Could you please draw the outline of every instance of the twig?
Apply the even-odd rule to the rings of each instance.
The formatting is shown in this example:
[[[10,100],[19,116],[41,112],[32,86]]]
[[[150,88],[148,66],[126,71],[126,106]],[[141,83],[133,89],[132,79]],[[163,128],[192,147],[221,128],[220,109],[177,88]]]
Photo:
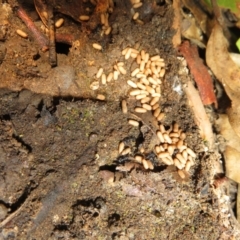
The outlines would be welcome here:
[[[49,38],[49,61],[51,66],[53,67],[57,65],[57,57],[55,43],[55,29],[54,20],[53,11],[51,7],[48,7],[48,20]]]
[[[44,36],[41,32],[36,26],[31,19],[23,9],[24,8],[19,7],[15,7],[14,10],[19,18],[24,22],[34,38],[41,48],[41,49],[43,52],[47,51],[49,47],[48,46],[48,41],[47,37]]]

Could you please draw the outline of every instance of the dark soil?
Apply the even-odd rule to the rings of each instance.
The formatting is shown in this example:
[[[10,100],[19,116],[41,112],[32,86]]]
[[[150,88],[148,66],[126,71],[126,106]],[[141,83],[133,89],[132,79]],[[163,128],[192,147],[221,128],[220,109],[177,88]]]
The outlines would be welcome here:
[[[225,188],[215,189],[212,184],[214,164],[220,161],[221,155],[217,152],[207,152],[200,137],[183,90],[184,85],[178,72],[181,65],[176,53],[171,44],[174,33],[171,28],[173,16],[172,5],[161,1],[144,1],[144,7],[139,10],[143,25],[133,22],[130,10],[131,6],[129,0],[117,1],[109,22],[113,29],[109,36],[101,35],[98,29],[91,29],[88,24],[76,22],[71,18],[56,12],[56,18],[65,17],[64,26],[58,30],[74,35],[76,40],[72,47],[64,45],[57,45],[58,66],[52,69],[48,62],[48,52],[42,53],[34,39],[24,39],[15,34],[16,29],[27,30],[24,24],[13,12],[9,12],[7,30],[0,43],[0,71],[1,75],[0,110],[0,239],[146,239],[201,239],[205,240],[232,239],[235,234],[234,216],[229,214],[229,205]],[[121,140],[135,151],[141,143],[151,151],[142,133],[142,126],[155,130],[154,120],[151,114],[137,114],[142,123],[138,129],[133,127],[126,122],[132,115],[136,102],[128,96],[129,88],[126,83],[129,74],[94,91],[88,88],[100,66],[110,71],[114,62],[124,60],[121,51],[127,46],[133,46],[137,43],[152,55],[159,53],[165,59],[167,72],[162,84],[161,108],[165,115],[162,123],[167,127],[176,121],[187,135],[187,143],[197,154],[196,163],[191,169],[187,178],[183,180],[179,177],[176,167],[167,167],[164,163],[156,165],[153,171],[134,170],[130,172],[121,173],[115,170],[117,165],[126,160],[119,158],[118,145]],[[23,5],[39,27],[41,23],[32,5]],[[100,174],[104,169],[115,173],[115,181],[110,183]],[[121,108],[121,99],[128,99],[129,113],[123,115]],[[94,41],[102,44],[104,50],[99,52],[92,48]],[[106,101],[95,100],[98,93],[106,95]],[[125,66],[128,72],[135,67],[131,61]],[[73,84],[73,88],[64,88],[64,84]],[[176,85],[181,89],[176,91]],[[218,200],[223,196],[223,202]]]

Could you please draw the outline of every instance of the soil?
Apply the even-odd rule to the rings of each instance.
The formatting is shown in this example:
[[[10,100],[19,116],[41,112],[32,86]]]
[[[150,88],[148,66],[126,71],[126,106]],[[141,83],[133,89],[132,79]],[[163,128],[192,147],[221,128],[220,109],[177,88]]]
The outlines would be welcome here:
[[[240,239],[238,227],[234,215],[234,200],[236,193],[236,186],[228,180],[213,184],[214,174],[222,172],[216,168],[223,159],[217,148],[210,153],[200,137],[184,92],[184,81],[179,73],[181,62],[171,44],[174,32],[171,28],[173,17],[172,5],[163,1],[143,1],[144,5],[139,12],[143,25],[132,20],[130,1],[115,1],[114,11],[109,20],[113,32],[109,35],[102,35],[100,30],[89,23],[80,23],[60,13],[56,13],[56,19],[61,17],[65,19],[64,25],[56,31],[73,35],[75,39],[71,47],[65,44],[57,44],[57,67],[51,68],[48,58],[48,52],[42,52],[33,38],[24,39],[16,34],[16,28],[28,32],[27,28],[6,3],[0,4],[8,23],[0,26],[0,80],[0,213],[0,239],[174,239]],[[153,171],[140,169],[124,172],[117,171],[116,167],[131,159],[141,145],[151,154],[152,135],[151,131],[156,129],[152,114],[135,114],[133,109],[138,103],[128,94],[130,89],[126,82],[130,77],[129,72],[136,67],[131,59],[126,61],[120,52],[127,46],[133,46],[137,43],[152,56],[158,54],[166,61],[166,73],[161,86],[162,96],[160,101],[162,111],[165,115],[162,124],[167,128],[176,122],[187,135],[186,143],[197,155],[194,165],[185,179],[181,179],[176,168],[151,160],[155,166]],[[99,68],[103,67],[109,73],[115,61],[124,61],[127,74],[93,91],[90,87]],[[22,5],[38,26],[42,24],[32,4]],[[126,158],[119,156],[118,145],[122,140],[132,151]],[[141,121],[140,127],[134,127],[128,124],[128,119],[133,117],[134,113],[134,118]],[[122,114],[121,103],[123,99],[128,100],[128,114]],[[96,42],[103,46],[102,52],[91,47]],[[107,96],[104,101],[96,99],[97,93]],[[111,182],[106,174],[114,174],[115,180]],[[150,136],[144,135],[144,127],[150,130]],[[216,114],[211,110],[209,114],[214,118]],[[9,1],[12,6],[19,3]]]

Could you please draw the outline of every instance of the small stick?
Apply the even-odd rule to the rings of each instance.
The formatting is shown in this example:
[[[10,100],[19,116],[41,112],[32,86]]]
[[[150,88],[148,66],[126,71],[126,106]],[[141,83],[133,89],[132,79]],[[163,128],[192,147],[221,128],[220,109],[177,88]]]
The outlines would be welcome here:
[[[51,66],[54,67],[57,65],[57,57],[55,43],[55,25],[54,20],[53,11],[51,7],[48,7],[48,14],[47,18],[48,22],[49,36],[49,61]]]
[[[74,36],[70,34],[59,33],[55,33],[55,36],[56,42],[62,43],[70,45],[72,45],[72,43],[74,40]]]
[[[24,8],[19,7],[15,7],[14,11],[15,11],[17,15],[26,25],[29,30],[36,41],[40,46],[42,51],[44,52],[48,50],[48,40],[41,32],[36,26],[31,19],[23,9]]]

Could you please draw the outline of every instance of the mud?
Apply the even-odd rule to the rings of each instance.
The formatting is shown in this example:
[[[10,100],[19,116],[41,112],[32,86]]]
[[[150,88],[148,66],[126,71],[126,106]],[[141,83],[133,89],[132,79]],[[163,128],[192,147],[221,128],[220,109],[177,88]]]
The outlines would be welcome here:
[[[128,1],[116,1],[114,13],[110,15],[110,24],[113,29],[109,36],[102,36],[97,29],[89,29],[88,24],[76,22],[57,12],[56,17],[65,17],[64,26],[56,31],[74,34],[75,40],[72,46],[57,45],[57,53],[58,66],[52,69],[48,62],[48,52],[41,52],[33,38],[24,39],[16,35],[16,29],[27,30],[25,26],[4,3],[1,7],[6,13],[9,24],[5,25],[6,33],[2,27],[0,47],[0,87],[0,217],[1,239],[173,239],[233,239],[238,236],[234,214],[230,205],[229,196],[235,196],[236,186],[229,187],[213,185],[213,170],[222,158],[218,151],[208,152],[203,141],[200,137],[184,93],[184,83],[178,73],[181,64],[171,44],[174,33],[171,28],[173,13],[171,4],[160,1],[144,1],[144,7],[139,10],[143,25],[133,22]],[[147,136],[143,134],[143,127],[155,131],[155,124],[151,114],[134,114],[142,124],[138,129],[126,123],[132,117],[136,103],[128,94],[130,88],[126,83],[130,75],[121,76],[119,80],[111,82],[95,91],[89,89],[100,66],[109,73],[115,61],[125,61],[120,51],[128,46],[133,46],[137,43],[151,55],[158,54],[165,59],[167,72],[162,84],[161,109],[166,114],[162,122],[167,128],[174,122],[178,123],[187,136],[186,142],[197,154],[196,162],[186,179],[182,180],[179,176],[175,167],[168,167],[162,163],[156,165],[153,171],[145,170],[137,170],[121,173],[116,170],[116,166],[130,159],[141,143],[150,153],[153,134]],[[123,160],[118,153],[119,141],[123,141],[132,149],[132,153]],[[110,182],[100,173],[105,170],[115,173],[115,182]],[[27,5],[29,14],[33,17],[39,27],[41,23],[32,5]],[[121,108],[121,99],[127,99],[129,109],[128,114],[123,114]],[[97,51],[91,47],[95,41],[103,45],[103,51]],[[135,68],[134,63],[128,60],[125,68],[129,72]],[[100,93],[106,96],[106,101],[100,101],[95,98]]]

